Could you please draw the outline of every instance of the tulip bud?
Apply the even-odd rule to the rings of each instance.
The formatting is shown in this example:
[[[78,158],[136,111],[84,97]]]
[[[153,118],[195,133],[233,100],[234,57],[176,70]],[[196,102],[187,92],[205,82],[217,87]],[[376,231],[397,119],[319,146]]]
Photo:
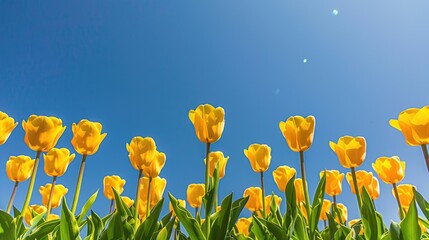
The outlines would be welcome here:
[[[92,155],[96,153],[101,143],[107,135],[106,133],[101,134],[102,129],[102,125],[97,122],[92,122],[88,120],[84,119],[77,124],[73,123],[72,127],[73,137],[71,142],[77,152],[82,155]]]
[[[307,210],[305,206],[305,202],[299,202],[298,205],[299,203],[299,207],[300,211],[306,222],[308,225],[308,217]]]
[[[426,144],[429,144],[429,106],[425,106],[421,108],[412,108],[402,111],[399,115],[397,120],[395,119],[390,120],[390,125],[396,129],[402,132],[406,141],[408,145],[415,146]]]
[[[262,189],[258,187],[249,187],[251,188],[247,188],[244,193],[243,196],[244,197],[248,196],[249,198],[245,206],[246,208],[252,212],[254,212],[258,211],[262,209]]]
[[[336,153],[341,165],[346,168],[356,167],[360,166],[363,162],[365,158],[366,154],[366,143],[365,138],[361,137],[344,136],[339,139],[337,143],[331,142],[329,143],[332,150]]]
[[[399,182],[404,178],[405,172],[405,161],[400,161],[399,157],[395,156],[391,157],[384,157],[384,156],[376,159],[375,163],[372,164],[373,169],[377,172],[379,178],[383,181],[388,184],[395,184]]]
[[[356,176],[357,184],[359,191],[360,195],[362,192],[362,187],[365,187],[367,190],[372,187],[371,186],[373,179],[373,177],[372,172],[368,172],[363,170],[360,170],[356,171]],[[354,187],[352,174],[350,172],[346,174],[347,182],[349,183],[351,190],[353,194],[356,194],[355,188]]]
[[[347,221],[348,217],[347,211],[347,207],[344,204],[341,203],[337,204],[337,207],[341,215],[341,222],[339,216],[336,216],[335,221],[337,221],[339,223],[343,223]]]
[[[129,158],[132,165],[135,169],[139,170],[143,170],[145,166],[151,165],[150,164],[156,155],[157,154],[155,141],[152,138],[148,137],[143,138],[139,136],[132,138],[131,143],[126,145],[127,150],[129,153]]]
[[[60,184],[57,185],[55,185],[51,199],[51,208],[57,208],[60,204],[62,199],[66,194],[69,190],[62,185]],[[49,196],[52,188],[52,184],[49,183],[44,186],[40,186],[39,191],[42,197],[42,202],[44,206],[48,207]]]
[[[198,208],[202,206],[202,198],[204,197],[205,193],[205,185],[203,184],[190,184],[187,189],[187,200],[190,206],[194,208]]]
[[[404,208],[405,212],[408,212],[408,208],[409,208],[413,198],[414,198],[414,194],[413,190],[415,187],[414,185],[408,184],[401,184],[397,186],[398,194],[401,205]],[[396,198],[395,194],[393,189],[392,188],[392,193],[395,198]]]
[[[31,175],[35,162],[35,161],[30,158],[30,157],[22,155],[16,157],[15,156],[11,156],[7,162],[6,165],[6,171],[8,178],[12,181],[17,182],[21,182],[27,180]]]
[[[52,177],[56,177],[61,176],[65,173],[67,169],[69,164],[72,162],[75,157],[75,153],[70,155],[70,151],[68,149],[64,148],[59,149],[55,148],[52,148],[48,153],[44,155],[44,170],[47,175]]]
[[[200,105],[194,110],[189,110],[189,118],[194,126],[197,137],[201,142],[206,143],[213,143],[219,140],[222,134],[224,129],[225,119],[225,113],[223,108],[219,107],[215,108],[209,104],[203,104],[205,105]]]
[[[337,170],[326,170],[326,181],[325,190],[326,194],[330,195],[331,196],[338,196],[342,191],[342,182],[344,178],[344,173],[341,173]],[[321,171],[320,173],[320,177],[322,178],[325,171]]]
[[[294,116],[289,118],[284,122],[280,122],[279,127],[289,147],[293,151],[298,152],[305,151],[309,149],[313,141],[315,124],[315,119],[312,115],[305,118],[301,116]]]
[[[19,123],[15,122],[13,118],[8,116],[6,113],[0,111],[0,145],[2,145],[6,142],[9,137],[11,133],[15,128],[18,124]]]
[[[296,199],[298,203],[306,201],[305,200],[304,191],[303,187],[303,183],[301,178],[296,178],[294,182],[294,186],[296,194]]]
[[[287,185],[290,179],[296,174],[296,170],[293,168],[286,166],[280,166],[275,170],[273,172],[273,177],[276,184],[280,191],[285,192],[286,188]]]
[[[159,177],[152,178],[150,182],[150,186],[151,200],[150,205],[151,209],[153,207],[162,199],[165,188],[166,188],[167,180],[158,176]],[[149,182],[149,178],[147,177],[142,177],[140,181],[140,191],[139,189],[140,197],[139,204],[143,202],[147,203],[148,195]],[[146,209],[146,204],[145,207]]]
[[[130,198],[125,196],[121,196],[122,201],[124,202],[128,209],[129,208],[132,206],[133,206],[134,202],[134,200]]]
[[[332,205],[331,201],[330,201],[326,199],[323,200],[323,201],[320,217],[319,219],[322,220],[328,220],[328,218],[327,214],[330,214],[331,205]]]
[[[56,219],[60,219],[59,215],[53,214],[49,214],[46,219],[46,221],[55,220]]]
[[[153,159],[149,163],[148,165],[144,165],[143,168],[143,172],[145,177],[149,177],[154,178],[159,176],[160,172],[164,166],[165,164],[166,159],[166,155],[164,153],[156,151],[156,152]]]
[[[104,177],[103,183],[104,187],[104,196],[110,200],[114,200],[115,199],[114,194],[112,188],[113,188],[121,195],[124,190],[124,186],[126,182],[126,180],[125,179],[121,179],[120,177],[116,175],[111,175],[113,176],[108,176]]]
[[[224,177],[225,173],[226,164],[227,164],[229,157],[225,157],[222,151],[216,151],[214,152],[210,152],[209,155],[209,171],[210,177],[213,177],[214,171],[216,167],[216,164],[219,163],[219,170],[218,168],[219,174],[219,179],[221,179]],[[206,158],[205,160],[204,159],[206,165]]]
[[[268,168],[270,164],[271,158],[271,149],[268,145],[264,144],[251,144],[248,149],[245,149],[244,152],[245,155],[248,159],[250,163],[253,170],[253,171],[258,172],[265,172]]]
[[[37,215],[47,211],[47,209],[45,206],[37,205],[31,205],[27,207],[25,212],[24,213],[24,219],[27,225],[29,226],[33,225],[32,224],[33,215]]]
[[[265,208],[265,212],[267,216],[271,213],[271,207],[272,195],[267,195],[269,196],[265,196],[265,201],[266,205]],[[280,208],[280,205],[282,201],[282,198],[276,195],[274,195],[274,200],[277,207],[278,208]]]
[[[48,151],[54,147],[66,128],[66,127],[62,125],[62,120],[55,117],[51,117],[31,115],[27,121],[22,120],[22,126],[25,132],[25,136],[24,138],[25,142],[29,148],[35,151],[45,152]]]
[[[236,226],[239,234],[243,234],[244,236],[248,236],[249,234],[249,228],[252,222],[252,218],[251,217],[249,218],[241,218],[237,221]]]

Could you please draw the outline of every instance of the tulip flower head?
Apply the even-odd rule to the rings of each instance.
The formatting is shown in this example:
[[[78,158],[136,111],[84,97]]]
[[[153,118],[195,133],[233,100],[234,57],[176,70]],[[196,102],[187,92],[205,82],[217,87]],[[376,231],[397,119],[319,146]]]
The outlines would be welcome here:
[[[304,191],[302,179],[300,178],[296,178],[294,182],[294,186],[296,194],[296,199],[298,203],[306,201],[305,200]]]
[[[379,197],[380,193],[379,182],[377,178],[376,177],[372,177],[372,179],[371,183],[368,187],[366,186],[365,186],[368,192],[368,193],[372,200],[376,200]]]
[[[265,212],[267,216],[269,215],[271,211],[271,207],[272,195],[267,195],[269,196],[265,196],[265,201],[266,205],[265,208]],[[282,198],[276,195],[274,195],[274,200],[277,207],[278,208],[280,208],[280,205],[282,201]]]
[[[299,203],[299,207],[300,211],[306,222],[307,224],[308,222],[308,217],[307,210],[305,206],[305,202],[299,202],[298,205]]]
[[[69,165],[73,160],[75,158],[75,154],[70,155],[70,151],[68,149],[64,148],[59,149],[57,148],[52,148],[48,153],[44,155],[44,170],[47,175],[53,177],[58,177],[63,175],[66,171]]]
[[[258,187],[251,187],[246,189],[243,195],[243,197],[247,197],[248,196],[249,198],[245,206],[249,211],[254,212],[258,211],[262,209],[262,189]]]
[[[229,157],[225,157],[223,153],[224,152],[219,151],[209,152],[209,171],[210,177],[213,177],[214,171],[217,164],[219,163],[219,170],[218,168],[219,174],[219,179],[220,179],[224,178],[226,165],[229,159]],[[206,160],[204,160],[205,162],[206,164]]]
[[[150,161],[148,165],[143,165],[143,172],[145,177],[149,177],[153,178],[158,177],[161,171],[165,164],[166,160],[166,156],[164,153],[156,151],[153,159]]]
[[[13,118],[8,116],[6,113],[0,111],[0,145],[2,145],[6,142],[9,137],[11,133],[15,128],[18,124],[19,123],[15,122]]]
[[[366,154],[366,143],[365,138],[361,137],[344,136],[339,139],[337,143],[331,141],[330,144],[331,149],[335,152],[339,160],[341,165],[346,168],[357,167],[361,165],[364,161]]]
[[[344,178],[344,173],[341,173],[337,170],[326,170],[326,181],[325,192],[330,196],[338,196],[342,191],[342,182]],[[321,171],[320,173],[320,177],[322,178],[325,171]]]
[[[417,188],[413,185],[409,184],[401,184],[397,186],[398,194],[400,202],[406,213],[407,211],[408,213],[408,208],[409,208],[413,198],[414,198],[414,194],[413,189]],[[396,198],[395,194],[393,189],[392,188],[392,193],[395,198]]]
[[[68,190],[67,188],[60,184],[58,184],[54,186],[54,188],[51,201],[51,207],[53,208],[57,208],[60,204],[63,197],[67,194]],[[44,186],[40,186],[39,191],[42,197],[42,201],[43,205],[47,207],[48,206],[49,196],[51,191],[52,185],[52,184],[49,183]]]
[[[341,215],[341,222],[339,216],[336,216],[335,220],[340,223],[345,223],[347,221],[348,217],[347,208],[344,204],[341,203],[337,204],[337,207]]]
[[[252,217],[248,218],[241,218],[237,221],[236,226],[237,229],[239,234],[243,234],[244,236],[248,236],[249,234],[249,228],[252,222]]]
[[[49,214],[46,219],[46,221],[54,220],[59,219],[60,219],[59,215],[55,214]]]
[[[35,163],[34,159],[32,159],[27,156],[21,155],[19,156],[11,156],[7,162],[6,165],[6,172],[8,177],[11,181],[18,182],[22,182],[26,180],[30,177]]]
[[[140,170],[144,170],[145,166],[149,166],[152,161],[157,154],[155,141],[152,138],[148,137],[143,138],[143,137],[138,136],[133,138],[129,144],[126,144],[127,151],[129,152],[129,158],[132,165],[135,169]]]
[[[25,142],[29,148],[35,151],[45,152],[48,151],[54,147],[66,128],[66,127],[62,125],[62,120],[58,118],[54,117],[41,116],[31,115],[27,121],[22,120],[22,126],[25,132],[25,136],[24,138]]]
[[[402,132],[406,141],[408,145],[412,146],[416,146],[425,144],[429,144],[429,106],[425,106],[421,108],[412,108],[402,111],[399,115],[397,120],[393,119],[389,121],[390,125],[396,129]]]
[[[332,203],[330,200],[324,199],[323,202],[321,211],[319,219],[322,220],[328,220],[328,218],[327,214],[330,214],[330,211]]]
[[[314,116],[309,116],[305,118],[301,116],[294,116],[289,118],[284,122],[280,122],[279,127],[289,147],[293,151],[298,152],[305,151],[309,149],[313,141],[314,136],[315,120]]]
[[[377,158],[375,162],[375,163],[372,164],[373,169],[376,171],[380,179],[384,182],[388,184],[395,184],[403,180],[405,173],[405,168],[406,164],[405,161],[400,161],[399,157],[395,156],[391,157],[387,157],[383,156],[384,157]]]
[[[124,202],[128,209],[129,208],[132,206],[133,206],[134,202],[134,200],[126,196],[121,196],[122,201]]]
[[[293,168],[286,166],[279,166],[277,169],[272,172],[274,180],[276,184],[280,191],[285,192],[287,184],[292,177],[296,175],[296,170]]]
[[[223,108],[219,107],[215,108],[209,104],[203,104],[205,105],[200,105],[194,110],[189,110],[189,118],[194,126],[196,135],[199,140],[204,143],[213,143],[219,140],[222,134],[224,129],[225,119],[225,113]]]
[[[245,149],[244,152],[245,155],[248,159],[254,172],[265,172],[268,168],[270,164],[271,158],[271,149],[268,145],[264,144],[251,144],[248,149]]]
[[[194,208],[200,208],[202,205],[202,200],[205,194],[205,185],[203,184],[190,184],[187,189],[187,200],[190,206]]]
[[[73,137],[71,142],[77,152],[82,155],[92,155],[96,153],[101,143],[107,135],[106,133],[101,133],[102,129],[102,125],[98,122],[94,122],[84,119],[77,124],[73,123],[72,127]]]
[[[104,187],[104,192],[103,192],[106,198],[110,199],[108,200],[113,200],[115,199],[113,189],[111,188],[114,188],[120,195],[124,190],[124,186],[126,182],[126,180],[121,178],[120,177],[116,175],[111,175],[113,176],[108,176],[104,177],[103,183]]]
[[[362,192],[362,187],[365,187],[367,190],[372,187],[372,185],[373,177],[372,172],[368,172],[363,170],[357,170],[356,173],[357,184],[359,191],[360,195]],[[346,176],[348,182],[350,186],[351,190],[353,194],[357,194],[356,193],[353,182],[352,174],[349,171]]]
[[[151,199],[150,206],[151,208],[155,206],[162,198],[166,187],[167,181],[165,178],[162,178],[158,176],[151,179],[150,184],[150,192],[151,196],[150,201]],[[149,178],[147,177],[143,177],[140,181],[140,191],[139,189],[140,197],[139,204],[143,202],[147,203],[149,183]]]
[[[27,207],[25,212],[24,213],[24,219],[27,225],[30,226],[32,225],[32,221],[34,215],[35,216],[39,214],[41,214],[47,211],[47,209],[45,206],[37,205],[31,205]]]

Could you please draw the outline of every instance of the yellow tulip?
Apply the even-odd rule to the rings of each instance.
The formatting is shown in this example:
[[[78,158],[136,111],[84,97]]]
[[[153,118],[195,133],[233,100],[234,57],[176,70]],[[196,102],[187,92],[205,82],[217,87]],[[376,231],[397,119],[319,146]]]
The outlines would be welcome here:
[[[33,224],[31,222],[33,218],[33,214],[36,215],[40,214],[47,211],[47,209],[45,206],[37,205],[31,205],[27,207],[25,212],[24,213],[24,219],[27,225],[30,226]]]
[[[323,201],[320,217],[319,219],[322,220],[328,220],[328,218],[327,214],[330,214],[331,205],[332,205],[331,201],[326,199],[323,200]]]
[[[54,186],[54,188],[51,200],[51,208],[57,208],[60,204],[62,199],[66,194],[69,190],[62,185],[60,184]],[[42,201],[43,205],[47,207],[48,206],[49,196],[52,188],[52,184],[49,183],[44,186],[40,186],[39,191],[42,197]]]
[[[94,122],[84,119],[77,124],[73,123],[72,127],[73,137],[71,142],[77,152],[82,155],[92,155],[96,153],[101,143],[107,135],[106,133],[101,134],[102,129],[102,125],[98,122]]]
[[[357,184],[359,191],[359,193],[362,193],[362,188],[364,185],[367,190],[372,186],[373,177],[372,172],[368,172],[363,170],[360,170],[356,171],[356,176]],[[350,186],[351,190],[353,194],[357,194],[356,193],[353,182],[352,174],[349,171],[346,176],[348,182]]]
[[[9,137],[11,133],[18,124],[19,123],[15,122],[13,118],[8,116],[6,113],[0,111],[0,145],[2,145],[6,142]]]
[[[134,137],[131,141],[130,144],[126,144],[127,151],[129,152],[129,158],[132,165],[135,169],[139,170],[143,170],[144,167],[150,164],[157,153],[155,141],[152,138],[148,137],[142,138],[144,137],[136,136],[138,137]]]
[[[306,201],[305,200],[304,191],[303,187],[303,183],[301,178],[296,178],[294,182],[294,184],[296,195],[296,199],[298,203]]]
[[[122,201],[124,202],[128,209],[129,208],[132,206],[133,206],[134,202],[134,200],[126,196],[121,196]]]
[[[268,168],[270,164],[271,158],[271,149],[268,145],[264,144],[251,144],[248,149],[245,149],[244,152],[245,156],[247,157],[250,162],[253,171],[258,172],[265,172]]]
[[[181,207],[186,208],[186,202],[185,200],[177,199],[177,201]],[[172,215],[175,216],[175,213],[172,205],[170,201],[169,205],[169,209],[171,213],[172,211]]]
[[[330,195],[331,196],[338,196],[342,191],[342,182],[344,178],[344,173],[341,173],[337,170],[326,170],[326,183],[325,190],[326,194]],[[322,178],[325,171],[321,171],[320,173],[320,177]]]
[[[49,214],[47,217],[46,221],[55,220],[56,219],[60,219],[59,215],[53,214]]]
[[[299,204],[299,208],[302,215],[307,223],[308,223],[308,217],[307,210],[305,206],[305,204],[306,203],[302,202],[297,203]]]
[[[16,157],[15,156],[11,156],[7,162],[6,165],[6,171],[8,178],[12,181],[17,182],[21,182],[27,180],[31,175],[35,162],[34,160],[27,156],[21,155]]]
[[[361,165],[364,161],[366,154],[366,143],[365,138],[361,137],[344,136],[339,139],[337,143],[331,142],[329,143],[332,150],[336,153],[341,165],[346,168],[357,167]]]
[[[279,166],[277,169],[272,172],[274,180],[276,184],[280,191],[285,192],[285,191],[287,184],[292,177],[296,174],[296,170],[293,168],[286,166]]]
[[[348,219],[347,208],[344,204],[341,203],[337,204],[337,207],[341,215],[341,222],[339,216],[336,216],[335,220],[340,223],[345,223],[347,220]]]
[[[214,152],[210,152],[209,155],[209,171],[210,177],[213,177],[214,171],[217,163],[219,163],[219,170],[218,168],[219,174],[219,179],[221,179],[224,177],[225,173],[226,164],[227,164],[229,157],[225,157],[222,151],[216,151]],[[206,164],[206,160],[204,160],[205,162]]]
[[[70,151],[68,149],[64,148],[59,149],[57,148],[52,148],[48,153],[44,155],[44,170],[47,175],[52,177],[56,177],[61,176],[65,173],[67,169],[69,164],[72,162],[75,157],[75,153],[70,155]]]
[[[244,197],[248,196],[249,198],[245,206],[246,208],[252,212],[254,212],[258,211],[262,209],[262,189],[258,187],[249,187],[251,188],[247,188],[244,193],[243,196]]]
[[[194,126],[197,138],[204,143],[213,143],[219,140],[222,134],[224,129],[225,119],[225,113],[223,108],[219,107],[215,108],[209,104],[203,104],[205,105],[200,105],[194,110],[189,110],[189,118]]]
[[[368,192],[368,193],[372,200],[376,200],[379,196],[380,195],[379,182],[377,178],[376,177],[372,177],[372,180],[370,185],[369,186],[365,186]]]
[[[164,166],[165,164],[166,159],[166,155],[164,153],[156,151],[156,152],[153,159],[149,163],[148,165],[144,165],[143,168],[143,172],[145,177],[149,177],[154,178],[158,176],[159,176],[160,172]]]
[[[404,208],[405,212],[407,212],[410,205],[414,196],[413,188],[417,188],[413,185],[409,184],[402,184],[397,186],[398,194],[399,198],[402,208]],[[392,189],[392,193],[395,198],[396,198],[394,191],[394,189]]]
[[[405,165],[406,167],[405,161],[400,161],[399,157],[395,156],[391,157],[387,157],[383,156],[376,159],[375,163],[372,164],[373,169],[377,172],[378,175],[381,180],[388,184],[395,184],[399,182],[404,178],[405,172]]]
[[[153,207],[162,199],[165,188],[166,188],[167,180],[158,176],[151,179],[150,188],[150,200],[151,200],[150,205],[151,209]],[[139,204],[143,202],[147,203],[149,183],[149,178],[147,177],[143,177],[140,181],[140,188],[139,193],[140,197]],[[145,207],[146,209],[146,204]]]
[[[104,189],[104,196],[110,200],[114,200],[115,199],[114,194],[112,188],[113,188],[121,195],[124,190],[124,186],[126,182],[126,180],[125,179],[121,179],[120,177],[116,175],[111,175],[113,176],[105,176],[103,181]]]
[[[147,213],[147,199],[140,199],[138,203],[137,210],[141,220],[142,220],[142,222],[146,219]]]
[[[203,184],[190,184],[187,189],[187,200],[190,206],[194,208],[198,208],[202,206],[202,198],[204,197],[205,193],[205,185]]]
[[[356,224],[360,221],[362,220],[360,219],[353,219],[349,221],[348,224],[350,228]],[[363,235],[364,233],[363,225],[362,223],[360,230],[359,235]]]
[[[249,228],[252,222],[252,217],[248,218],[241,218],[237,221],[236,226],[237,229],[239,234],[243,234],[244,236],[248,236],[249,234]]]
[[[265,212],[267,216],[270,214],[271,210],[270,205],[271,207],[272,195],[267,195],[269,196],[265,196],[265,200],[266,204],[265,208]],[[279,210],[280,206],[280,205],[282,201],[282,198],[276,195],[274,195],[274,200],[276,205]]]
[[[421,230],[422,234],[427,232],[428,229],[426,227],[422,222],[422,221],[419,220],[418,223]]]
[[[395,119],[390,120],[390,125],[396,129],[402,132],[408,145],[414,146],[426,144],[429,144],[429,106],[425,106],[421,108],[412,108],[402,111],[399,115],[397,120]]]
[[[280,122],[279,127],[289,147],[293,151],[298,152],[305,151],[309,149],[313,141],[315,124],[315,119],[312,115],[305,118],[301,116],[294,116],[289,118],[284,122]]]
[[[54,147],[66,128],[66,127],[62,125],[62,120],[58,118],[54,117],[41,116],[31,115],[27,121],[22,120],[22,126],[25,132],[25,136],[24,138],[25,142],[29,148],[35,151],[45,152],[48,151]]]

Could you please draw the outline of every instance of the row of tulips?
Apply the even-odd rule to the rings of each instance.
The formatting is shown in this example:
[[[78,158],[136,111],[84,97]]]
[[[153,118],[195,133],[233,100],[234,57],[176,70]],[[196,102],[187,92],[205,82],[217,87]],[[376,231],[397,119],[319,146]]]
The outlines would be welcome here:
[[[313,116],[303,117],[294,115],[278,125],[290,149],[299,154],[301,178],[297,178],[297,170],[285,165],[279,167],[271,173],[277,186],[285,195],[285,199],[273,194],[267,196],[263,179],[271,160],[271,148],[265,144],[251,144],[244,152],[254,172],[259,174],[262,186],[246,188],[242,197],[234,201],[232,193],[225,197],[219,205],[218,198],[219,181],[224,177],[228,159],[221,151],[211,151],[211,146],[221,138],[225,122],[224,108],[204,104],[189,112],[189,118],[195,129],[196,136],[206,147],[205,164],[205,182],[201,184],[190,184],[186,192],[188,205],[196,210],[194,214],[188,211],[185,200],[176,199],[170,193],[170,211],[165,217],[160,217],[167,180],[159,176],[166,161],[166,155],[158,150],[154,140],[149,137],[134,137],[126,146],[131,164],[137,171],[138,179],[135,200],[121,195],[124,190],[125,180],[116,175],[104,177],[104,195],[111,201],[109,214],[101,218],[90,209],[97,197],[97,191],[86,201],[80,212],[76,213],[87,157],[96,153],[105,136],[100,123],[84,120],[72,125],[73,137],[71,141],[75,151],[82,156],[71,210],[64,199],[68,189],[56,181],[64,174],[75,157],[67,148],[56,148],[57,143],[66,128],[59,118],[33,115],[21,123],[25,133],[24,140],[28,147],[37,153],[35,159],[25,156],[11,156],[6,164],[7,177],[15,183],[6,211],[0,210],[0,239],[79,239],[85,226],[87,231],[86,239],[193,239],[388,239],[412,239],[429,238],[426,228],[429,224],[429,204],[412,184],[399,184],[405,176],[405,164],[398,156],[378,158],[372,165],[373,169],[384,183],[392,185],[392,193],[398,204],[400,223],[392,222],[388,230],[384,224],[381,214],[376,211],[374,202],[379,196],[379,182],[372,172],[358,169],[366,158],[366,140],[362,137],[345,136],[329,144],[343,167],[351,170],[346,175],[337,170],[323,170],[311,203],[306,179],[304,154],[312,145],[316,122]],[[421,146],[429,172],[428,150],[426,146],[429,142],[429,105],[420,109],[409,109],[400,113],[398,119],[389,121],[391,125],[402,132],[408,144],[412,146]],[[347,227],[347,206],[337,202],[337,198],[342,192],[342,182],[345,176],[356,199],[361,218],[350,220]],[[42,205],[30,205],[39,162],[43,152],[44,172],[52,178],[52,182],[40,187],[39,191],[42,196]],[[0,145],[4,144],[18,123],[6,114],[0,111]],[[19,183],[31,179],[21,211],[13,207],[14,218],[10,214]],[[244,207],[254,214],[249,218],[239,218]],[[52,208],[57,208],[62,204],[60,216],[51,213]],[[280,205],[284,200],[287,211],[280,213]],[[418,216],[417,203],[426,219]],[[320,220],[325,224],[323,229],[317,228]],[[325,194],[331,197],[332,201],[325,198]]]

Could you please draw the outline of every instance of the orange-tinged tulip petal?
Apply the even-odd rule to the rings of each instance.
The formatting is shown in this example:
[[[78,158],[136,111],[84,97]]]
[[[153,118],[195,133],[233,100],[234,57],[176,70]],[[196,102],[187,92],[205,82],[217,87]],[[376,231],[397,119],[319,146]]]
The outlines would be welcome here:
[[[344,137],[339,138],[338,143],[330,142],[330,146],[332,150],[336,153],[341,165],[346,168],[356,167],[360,166],[363,162],[365,158],[366,154],[366,143],[365,138],[361,137],[344,136]]]
[[[121,178],[120,177],[116,175],[111,175],[113,176],[108,176],[104,177],[103,183],[104,187],[104,192],[103,192],[106,198],[107,198],[110,200],[114,200],[114,193],[112,189],[113,188],[121,195],[124,190],[124,186],[126,182],[126,180]]]
[[[61,176],[65,173],[69,165],[73,160],[75,158],[75,154],[70,155],[70,151],[68,149],[64,148],[59,149],[57,148],[52,148],[48,153],[44,155],[44,170],[47,175],[52,177],[57,176],[55,177]]]
[[[166,159],[166,155],[164,153],[156,151],[156,152],[153,159],[149,163],[148,165],[143,165],[143,172],[145,177],[149,177],[154,178],[158,176],[159,176],[160,172],[161,171],[165,164]]]
[[[327,214],[330,214],[331,205],[332,205],[331,201],[326,199],[323,200],[322,208],[320,216],[320,218],[318,219],[323,220],[328,220]]]
[[[225,113],[223,108],[219,107],[215,108],[209,104],[203,104],[205,105],[200,105],[194,110],[189,110],[189,118],[194,126],[197,138],[202,142],[207,143],[213,143],[219,140],[222,134],[224,129],[225,119]]]
[[[54,117],[41,116],[31,115],[27,121],[22,120],[22,125],[25,132],[25,136],[24,138],[25,142],[29,148],[35,151],[39,151],[44,152],[48,151],[54,147],[66,128],[66,127],[62,125],[62,120],[58,118]]]
[[[362,220],[360,219],[353,219],[349,221],[348,224],[350,228],[352,227],[360,221]],[[363,235],[364,233],[363,224],[361,224],[360,229],[359,235]]]
[[[294,182],[294,184],[296,195],[296,199],[298,203],[303,202],[305,201],[305,197],[304,192],[302,179],[300,178],[296,178]]]
[[[421,109],[417,108],[410,108],[405,110],[400,113],[397,120],[395,119],[390,120],[390,125],[403,133],[405,139],[408,145],[415,146],[425,144],[429,144],[429,106],[425,106]]]
[[[133,206],[134,202],[134,200],[126,196],[121,196],[122,201],[123,201],[128,208],[131,208],[129,207]]]
[[[272,195],[267,195],[269,196],[265,196],[265,201],[266,205],[265,208],[265,212],[267,216],[271,213],[271,209]],[[282,201],[282,198],[276,195],[274,195],[274,200],[277,207],[278,208],[280,208],[280,205]]]
[[[84,119],[77,124],[73,123],[72,127],[73,137],[71,142],[75,149],[79,154],[86,155],[92,155],[96,153],[101,143],[107,135],[106,133],[101,133],[102,129],[102,125],[98,122],[94,122]]]
[[[8,178],[12,181],[17,182],[21,182],[27,180],[31,175],[35,162],[34,160],[27,156],[21,155],[16,157],[15,156],[11,156],[7,162],[6,165],[6,171]]]
[[[391,157],[387,157],[383,156],[376,159],[375,163],[372,164],[373,169],[377,172],[379,178],[384,182],[388,184],[395,184],[399,182],[404,178],[405,174],[405,161],[400,161],[399,157],[395,156]]]
[[[366,186],[368,193],[372,200],[376,200],[379,196],[380,195],[379,182],[377,178],[375,177],[373,177],[371,183],[368,187]]]
[[[339,216],[336,216],[335,220],[340,223],[345,223],[347,221],[348,217],[347,208],[344,204],[341,203],[337,204],[337,207],[341,215],[341,222]]]
[[[364,185],[367,190],[372,187],[371,183],[372,185],[373,177],[372,172],[368,172],[363,170],[356,171],[357,186],[358,184],[359,193],[362,193],[362,188]],[[347,182],[349,183],[351,190],[353,194],[356,194],[355,188],[354,187],[352,174],[350,172],[346,174]]]
[[[27,225],[30,226],[32,225],[33,214],[35,216],[42,213],[47,211],[47,209],[45,206],[37,205],[29,205],[24,213],[24,219]]]
[[[252,218],[251,217],[249,218],[241,218],[237,221],[236,226],[239,234],[243,234],[244,236],[248,236],[249,234],[249,228],[252,222]]]
[[[305,151],[309,149],[313,141],[315,124],[315,119],[312,115],[305,118],[301,116],[294,116],[289,118],[284,122],[280,122],[279,127],[282,133],[285,138],[288,145],[291,150],[296,152]]]
[[[287,184],[292,177],[296,174],[296,170],[293,168],[286,166],[279,166],[277,169],[272,172],[274,180],[276,184],[280,191],[285,192],[285,191]]]
[[[407,212],[412,200],[414,196],[413,188],[417,188],[413,185],[409,184],[401,184],[397,186],[398,194],[401,204],[401,205],[404,209]],[[395,194],[393,189],[392,188],[392,193],[395,198],[396,198]]]
[[[308,218],[307,209],[306,211],[305,203],[303,202],[299,202],[299,207],[300,211],[306,222],[307,224],[308,222]]]
[[[155,141],[152,138],[148,137],[142,138],[144,137],[137,136],[132,139],[130,143],[126,145],[127,150],[129,153],[129,158],[132,165],[135,169],[139,170],[143,170],[145,166],[149,166],[152,161],[157,154]]]
[[[258,172],[265,172],[268,168],[270,164],[271,158],[271,149],[268,145],[264,144],[251,144],[248,149],[245,149],[244,152],[245,155],[248,159],[250,163],[253,170],[253,171]]]
[[[0,145],[2,145],[6,142],[9,137],[11,133],[15,128],[18,124],[19,123],[15,122],[13,118],[8,116],[6,113],[0,111]]]
[[[194,208],[198,208],[202,206],[202,198],[204,197],[205,193],[205,185],[203,184],[190,184],[187,189],[187,200],[190,206]]]
[[[186,202],[185,200],[177,199],[177,201],[181,207],[186,208]],[[171,213],[172,211],[172,215],[175,216],[175,213],[172,205],[170,201],[169,205],[169,209]]]
[[[429,106],[425,106],[418,110],[417,112],[411,120],[411,125],[417,136],[421,144],[429,144]]]
[[[224,177],[225,173],[226,164],[227,164],[229,157],[225,157],[222,151],[216,151],[214,152],[210,152],[209,155],[209,163],[210,163],[209,167],[209,171],[210,177],[213,177],[214,171],[217,163],[219,163],[219,170],[218,168],[219,174],[219,179],[221,179]],[[205,160],[204,160],[205,162],[207,161]]]
[[[63,197],[67,194],[68,190],[67,188],[60,184],[58,184],[54,186],[54,188],[51,200],[51,207],[53,208],[57,208],[60,204]],[[42,202],[45,207],[46,207],[48,206],[49,196],[52,188],[52,184],[49,183],[44,186],[40,186],[39,191],[42,197]]]
[[[252,212],[254,212],[258,211],[262,209],[262,189],[258,187],[250,187],[245,190],[243,196],[244,197],[248,196],[249,198],[245,206],[246,208]]]
[[[59,215],[53,214],[49,214],[47,217],[46,221],[55,220],[56,219],[60,219]]]
[[[342,182],[344,178],[344,173],[341,173],[337,170],[326,170],[326,183],[325,190],[326,194],[330,195],[331,196],[338,196],[342,191]],[[321,171],[320,173],[320,177],[322,177],[325,171]]]
[[[152,178],[150,182],[150,187],[151,199],[150,206],[151,208],[155,206],[163,197],[163,194],[166,187],[167,181],[167,180],[158,176],[159,177]],[[143,177],[140,181],[140,186],[139,195],[140,197],[139,204],[144,202],[147,203],[149,182],[149,178],[147,177]]]

